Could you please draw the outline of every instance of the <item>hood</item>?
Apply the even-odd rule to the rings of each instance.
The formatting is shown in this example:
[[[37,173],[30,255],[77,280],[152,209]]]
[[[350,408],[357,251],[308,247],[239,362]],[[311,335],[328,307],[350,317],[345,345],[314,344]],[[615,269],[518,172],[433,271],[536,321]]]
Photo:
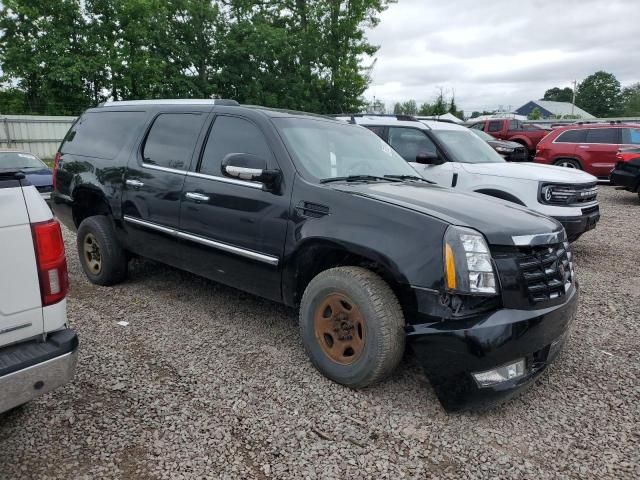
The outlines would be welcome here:
[[[37,187],[42,186],[47,186],[52,185],[53,181],[52,174],[52,170],[47,168],[43,168],[41,169],[26,169],[22,170],[27,180],[33,185]]]
[[[349,194],[363,196],[434,217],[453,225],[469,227],[483,233],[491,245],[514,245],[513,237],[522,237],[534,235],[542,235],[561,232],[563,227],[556,221],[520,206],[481,194],[467,193],[439,186],[409,182],[402,183],[382,183],[332,184],[333,188]]]
[[[463,169],[470,173],[482,175],[488,175],[511,178],[538,181],[575,184],[592,183],[597,182],[597,178],[585,172],[580,170],[535,163],[517,163],[501,162],[499,163],[479,163],[475,164],[467,163],[460,163]]]
[[[488,140],[487,143],[489,143],[493,148],[498,147],[510,148],[514,149],[522,147],[522,145],[516,142],[507,141],[496,139],[494,140]]]

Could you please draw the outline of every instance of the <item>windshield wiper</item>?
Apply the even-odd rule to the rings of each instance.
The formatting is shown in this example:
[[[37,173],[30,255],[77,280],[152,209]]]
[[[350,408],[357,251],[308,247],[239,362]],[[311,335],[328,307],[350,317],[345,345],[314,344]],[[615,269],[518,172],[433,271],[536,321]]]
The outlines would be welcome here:
[[[351,182],[360,181],[392,181],[397,182],[402,180],[387,176],[363,175],[351,175],[347,176],[336,177],[321,179],[319,183],[325,183],[341,181]]]
[[[431,181],[424,178],[424,177],[412,175],[386,175],[383,177],[388,178],[403,180],[410,180],[421,181],[432,184],[435,184],[436,182]]]

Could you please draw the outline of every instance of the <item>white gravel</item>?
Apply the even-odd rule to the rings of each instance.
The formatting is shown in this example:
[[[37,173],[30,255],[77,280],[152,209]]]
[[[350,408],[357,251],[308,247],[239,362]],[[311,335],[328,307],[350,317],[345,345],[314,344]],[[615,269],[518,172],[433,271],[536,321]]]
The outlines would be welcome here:
[[[597,229],[574,244],[582,290],[578,319],[570,339],[557,363],[524,395],[490,412],[446,415],[412,357],[407,358],[389,382],[358,392],[336,385],[320,375],[308,362],[300,343],[295,311],[152,262],[135,262],[128,282],[112,289],[89,285],[77,263],[72,235],[66,234],[72,286],[68,314],[82,341],[79,366],[74,382],[0,418],[0,478],[135,478],[479,478],[640,478],[640,205],[637,196],[603,186],[600,195],[603,217]]]

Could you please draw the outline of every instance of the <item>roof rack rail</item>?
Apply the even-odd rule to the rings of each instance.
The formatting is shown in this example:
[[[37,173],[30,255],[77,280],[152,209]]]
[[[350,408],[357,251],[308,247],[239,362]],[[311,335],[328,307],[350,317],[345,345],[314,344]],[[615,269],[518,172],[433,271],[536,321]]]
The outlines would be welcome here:
[[[334,118],[341,117],[350,117],[349,123],[356,123],[354,118],[371,117],[384,117],[395,118],[399,121],[419,121],[416,117],[412,115],[402,114],[390,114],[368,113],[344,113],[342,114],[328,114],[327,116]]]
[[[439,118],[436,116],[435,118],[430,116],[419,116],[415,118],[420,121],[422,120],[429,121],[441,122],[443,123],[458,124],[452,120],[449,119]]]
[[[237,106],[241,105],[235,100],[229,99],[149,99],[147,100],[128,100],[101,102],[97,107],[126,105],[130,106],[143,105],[165,105],[169,104],[178,105],[209,105],[232,106]]]

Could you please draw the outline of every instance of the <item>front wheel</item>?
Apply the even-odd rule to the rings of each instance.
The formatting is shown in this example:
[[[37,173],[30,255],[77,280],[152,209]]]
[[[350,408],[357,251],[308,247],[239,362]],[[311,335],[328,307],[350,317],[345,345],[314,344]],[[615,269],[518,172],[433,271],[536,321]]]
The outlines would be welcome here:
[[[307,353],[315,367],[331,380],[352,388],[364,387],[383,380],[395,369],[402,357],[405,346],[404,317],[397,298],[387,283],[379,275],[360,267],[338,267],[321,272],[307,286],[302,299],[299,319],[302,339]]]
[[[582,169],[580,164],[578,161],[571,159],[560,159],[555,162],[554,165],[557,166],[568,168],[581,170]]]

